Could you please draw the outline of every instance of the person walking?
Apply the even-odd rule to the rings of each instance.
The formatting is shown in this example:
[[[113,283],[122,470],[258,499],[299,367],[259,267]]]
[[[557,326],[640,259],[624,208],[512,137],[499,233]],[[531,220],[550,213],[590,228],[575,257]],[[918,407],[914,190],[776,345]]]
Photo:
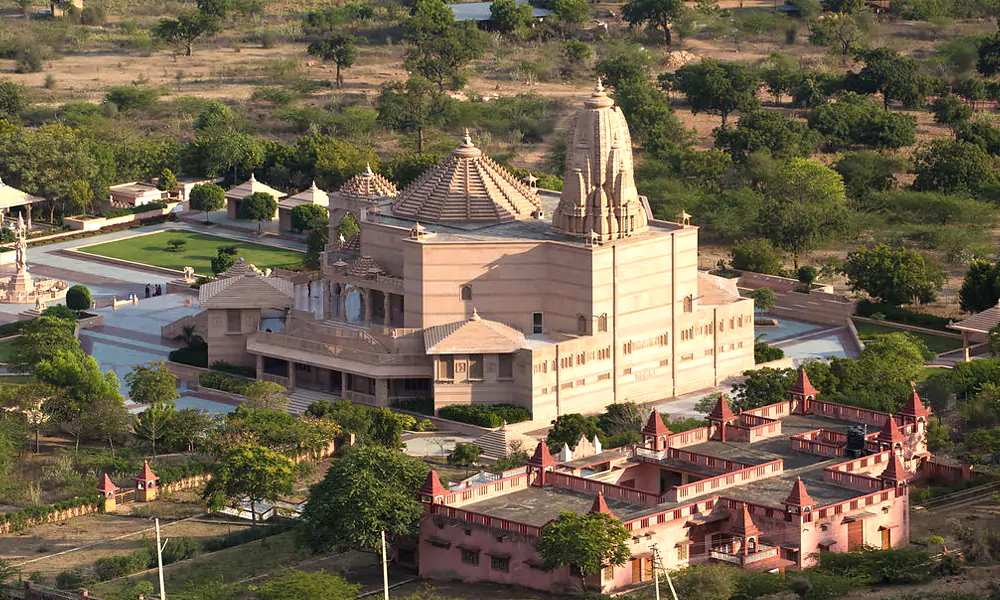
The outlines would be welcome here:
[[[151,297],[151,289],[150,284],[147,283],[145,286],[145,298],[148,299]]]
[[[312,284],[311,280],[307,280],[307,294],[310,299],[312,296],[311,290]]]

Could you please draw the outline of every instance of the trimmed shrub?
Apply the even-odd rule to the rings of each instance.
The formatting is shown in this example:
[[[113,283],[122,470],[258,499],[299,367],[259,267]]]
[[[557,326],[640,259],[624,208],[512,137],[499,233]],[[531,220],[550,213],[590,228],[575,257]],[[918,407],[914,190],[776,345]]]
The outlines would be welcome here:
[[[762,341],[756,341],[754,345],[754,352],[755,364],[765,363],[784,358],[784,352],[781,348],[773,347]]]
[[[256,378],[256,369],[253,367],[238,365],[234,365],[224,361],[214,361],[210,367],[213,371],[217,371],[241,376],[251,378]]]
[[[208,347],[206,343],[201,345],[182,348],[171,351],[168,355],[168,359],[173,362],[204,368],[208,368]]]
[[[484,427],[493,428],[502,426],[505,422],[509,424],[531,420],[531,413],[522,407],[513,405],[505,404],[485,405],[476,404],[472,405],[456,405],[443,407],[438,414],[443,418]]]
[[[56,575],[55,582],[57,589],[64,590],[76,590],[82,587],[86,581],[82,570],[78,568],[73,568],[75,569],[62,571]]]
[[[274,536],[286,532],[296,525],[296,521],[289,519],[283,519],[267,525],[263,525],[234,532],[217,537],[204,540],[201,545],[205,552],[213,552]]]
[[[162,555],[163,564],[166,565],[181,561],[193,557],[199,548],[199,546],[195,539],[191,537],[184,536],[176,538],[170,538],[170,542],[163,548]],[[155,541],[151,539],[147,541],[146,552],[150,553],[154,563],[150,567],[155,566]]]
[[[393,407],[399,409],[426,415],[434,415],[434,402],[432,398],[413,398],[411,399],[398,400],[393,403]]]
[[[100,217],[109,218],[119,217],[123,216],[148,212],[154,210],[163,209],[167,207],[167,202],[153,202],[138,206],[117,208],[101,213]]]
[[[916,312],[899,307],[880,303],[875,303],[868,300],[863,300],[858,303],[857,310],[858,315],[871,318],[876,314],[882,314],[885,320],[911,325],[946,331],[950,320],[946,317],[925,313]]]
[[[245,378],[220,372],[208,372],[199,374],[199,384],[202,386],[235,394],[244,394],[253,381]]]

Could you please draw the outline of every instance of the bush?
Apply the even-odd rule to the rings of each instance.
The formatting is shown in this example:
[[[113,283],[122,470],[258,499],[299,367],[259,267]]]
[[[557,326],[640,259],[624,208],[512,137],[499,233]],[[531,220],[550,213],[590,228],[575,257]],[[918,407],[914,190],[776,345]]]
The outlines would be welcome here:
[[[106,19],[106,14],[104,6],[89,4],[83,8],[80,14],[80,24],[90,26],[100,26],[104,24]]]
[[[245,529],[214,538],[208,538],[201,543],[205,552],[213,552],[237,546],[283,533],[291,529],[296,523],[291,519],[283,519],[270,524]]]
[[[783,257],[770,240],[763,238],[754,238],[735,241],[731,251],[731,263],[733,268],[742,271],[749,271],[769,275],[782,275],[782,270]]]
[[[116,106],[119,111],[124,112],[131,110],[144,110],[149,108],[155,104],[161,94],[160,90],[156,88],[133,86],[117,86],[110,88],[105,98],[106,103]]]
[[[40,49],[33,46],[28,46],[17,51],[15,61],[15,72],[20,73],[37,73],[43,71],[43,61],[44,57]]]
[[[218,372],[208,372],[199,374],[199,384],[202,386],[235,394],[244,394],[249,386],[252,384],[252,380],[245,378]]]
[[[754,352],[755,364],[759,364],[781,359],[784,358],[784,352],[781,348],[773,347],[762,341],[756,341],[754,345]]]
[[[174,350],[169,353],[168,358],[170,361],[204,368],[208,368],[208,348],[207,344],[202,344],[197,346],[187,347]]]
[[[95,573],[99,581],[107,581],[129,575],[149,568],[151,562],[155,562],[155,554],[144,548],[125,555],[110,556],[99,558],[95,564]]]
[[[162,555],[163,564],[166,565],[181,561],[193,557],[198,550],[199,546],[195,539],[187,536],[170,538],[169,543],[163,548]],[[150,553],[153,558],[153,566],[155,566],[155,540],[148,540],[146,551]]]
[[[161,210],[167,207],[167,202],[153,202],[138,206],[130,207],[124,207],[112,209],[104,212],[99,216],[106,218],[112,218],[143,213],[155,210]]]
[[[916,312],[896,306],[872,302],[868,300],[863,300],[858,303],[857,314],[861,316],[871,318],[878,313],[882,314],[884,319],[889,321],[945,331],[949,331],[947,327],[950,321],[948,318],[930,314]]]
[[[434,414],[434,402],[432,398],[413,398],[409,399],[398,400],[393,403],[393,407],[403,410],[431,416]]]
[[[531,420],[531,413],[522,407],[508,404],[500,404],[488,405],[475,404],[471,405],[456,405],[443,407],[438,414],[443,418],[484,427],[493,428],[502,426],[504,422],[511,424]]]
[[[85,582],[85,578],[82,570],[78,568],[59,572],[55,579],[56,589],[76,591],[83,586]]]
[[[68,308],[75,311],[81,311],[89,309],[92,303],[91,296],[89,289],[85,286],[77,284],[70,287],[66,294],[65,301]]]
[[[236,375],[249,378],[256,378],[256,369],[252,367],[240,365],[233,365],[225,361],[215,361],[210,365],[212,370]]]

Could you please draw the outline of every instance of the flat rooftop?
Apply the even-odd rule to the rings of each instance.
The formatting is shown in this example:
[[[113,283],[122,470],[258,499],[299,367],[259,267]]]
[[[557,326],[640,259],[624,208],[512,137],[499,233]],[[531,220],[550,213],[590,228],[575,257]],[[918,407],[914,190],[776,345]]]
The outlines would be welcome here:
[[[461,509],[539,527],[558,517],[561,512],[569,511],[579,514],[585,514],[589,512],[596,496],[552,487],[539,488],[532,487],[527,489],[466,505],[461,505]],[[621,500],[605,497],[607,505],[617,518],[625,521],[650,511],[650,507],[628,503]]]

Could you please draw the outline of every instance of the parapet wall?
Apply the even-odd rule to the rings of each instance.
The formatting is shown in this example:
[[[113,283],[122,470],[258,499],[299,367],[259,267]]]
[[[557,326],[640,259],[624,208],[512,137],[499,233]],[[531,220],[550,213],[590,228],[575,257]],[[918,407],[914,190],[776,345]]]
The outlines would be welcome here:
[[[681,502],[709,493],[716,492],[732,487],[742,485],[777,475],[783,472],[783,459],[776,460],[706,479],[675,487],[663,494],[666,501]]]
[[[774,290],[776,307],[769,311],[778,316],[822,324],[841,326],[856,312],[856,303],[846,297],[833,293],[830,287],[816,288],[808,294],[793,291],[801,285],[797,280],[748,272],[743,272],[737,283],[739,287],[751,290],[764,287]]]

